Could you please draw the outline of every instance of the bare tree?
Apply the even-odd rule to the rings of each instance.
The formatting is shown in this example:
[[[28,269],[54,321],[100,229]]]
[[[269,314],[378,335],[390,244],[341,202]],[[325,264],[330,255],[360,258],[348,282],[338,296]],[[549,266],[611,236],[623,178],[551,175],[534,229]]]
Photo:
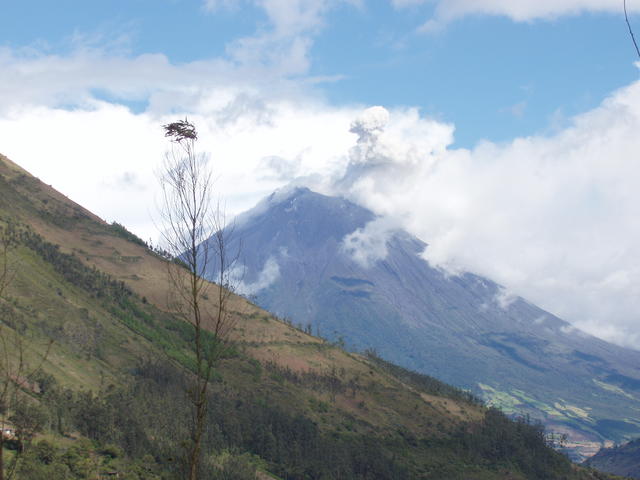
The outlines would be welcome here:
[[[190,480],[196,480],[199,476],[199,468],[207,410],[207,401],[210,382],[216,363],[223,353],[233,326],[233,319],[230,314],[229,303],[232,294],[231,275],[236,256],[229,256],[227,240],[230,230],[226,228],[224,213],[219,204],[212,201],[213,189],[212,175],[206,156],[196,153],[197,132],[194,125],[185,119],[164,126],[165,134],[172,141],[171,149],[167,152],[161,175],[163,235],[166,248],[175,260],[169,267],[169,275],[172,292],[170,307],[193,327],[194,339],[193,348],[195,359],[193,382],[187,393],[193,406],[191,436],[188,446],[187,459]],[[215,272],[217,285],[213,285],[204,279],[205,274]]]

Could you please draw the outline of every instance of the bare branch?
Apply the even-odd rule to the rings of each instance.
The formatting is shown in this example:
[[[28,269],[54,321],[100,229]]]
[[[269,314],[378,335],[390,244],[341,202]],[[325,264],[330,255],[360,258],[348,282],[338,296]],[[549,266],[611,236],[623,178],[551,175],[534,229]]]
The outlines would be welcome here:
[[[197,140],[197,132],[194,125],[185,118],[185,120],[181,120],[163,126],[165,133],[165,137],[171,137],[173,142],[181,142],[185,140]]]
[[[626,4],[626,0],[623,0],[623,5],[625,17],[626,24],[627,24],[630,35],[638,56],[640,59],[640,50],[636,41],[630,22],[628,16]]]

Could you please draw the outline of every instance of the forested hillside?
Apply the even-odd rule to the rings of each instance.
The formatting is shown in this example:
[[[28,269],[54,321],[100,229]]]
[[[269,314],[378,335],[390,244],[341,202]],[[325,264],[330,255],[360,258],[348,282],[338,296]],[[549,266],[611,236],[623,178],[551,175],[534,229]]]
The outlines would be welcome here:
[[[0,302],[2,379],[3,467],[5,478],[30,479],[184,479],[185,449],[192,413],[186,391],[193,365],[193,329],[176,318],[167,308],[167,261],[118,224],[109,225],[28,174],[4,157],[0,157],[0,222],[3,248],[0,265],[7,265]],[[543,430],[523,417],[515,423],[496,410],[486,408],[470,395],[427,376],[412,373],[385,362],[374,354],[354,354],[270,315],[238,296],[229,305],[235,321],[230,346],[216,367],[210,396],[201,478],[362,479],[503,479],[590,479],[610,477],[577,467],[547,446]]]

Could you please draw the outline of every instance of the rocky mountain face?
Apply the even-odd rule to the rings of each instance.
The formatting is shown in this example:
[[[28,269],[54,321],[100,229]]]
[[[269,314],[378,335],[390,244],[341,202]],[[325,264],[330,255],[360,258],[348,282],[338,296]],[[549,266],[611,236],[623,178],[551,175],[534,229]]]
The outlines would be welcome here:
[[[569,436],[563,445],[581,456],[594,453],[605,440],[620,441],[640,434],[640,352],[613,345],[589,335],[523,299],[509,296],[501,286],[486,278],[469,273],[452,275],[429,265],[420,255],[428,245],[406,232],[389,228],[383,219],[345,199],[324,196],[303,188],[273,194],[253,209],[237,219],[233,239],[242,243],[239,289],[264,308],[337,342],[343,342],[353,350],[375,349],[385,359],[470,390],[509,413],[542,420],[550,431]],[[214,266],[208,274],[215,279]]]

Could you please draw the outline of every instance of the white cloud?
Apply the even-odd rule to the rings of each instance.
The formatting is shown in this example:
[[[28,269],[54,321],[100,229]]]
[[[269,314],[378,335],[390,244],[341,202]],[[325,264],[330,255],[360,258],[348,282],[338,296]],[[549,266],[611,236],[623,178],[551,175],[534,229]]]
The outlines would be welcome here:
[[[74,36],[72,53],[65,55],[45,54],[32,48],[22,49],[0,48],[0,150],[107,220],[116,219],[131,227],[143,238],[156,237],[156,227],[150,219],[158,189],[153,172],[159,163],[166,144],[162,137],[161,125],[186,115],[199,127],[201,150],[212,152],[217,192],[228,201],[229,215],[248,208],[258,199],[313,164],[322,164],[347,149],[351,138],[347,128],[354,112],[328,109],[313,101],[309,89],[317,79],[290,80],[292,76],[305,74],[309,64],[307,56],[314,36],[322,27],[325,13],[339,3],[355,3],[347,0],[210,0],[203,5],[208,9],[233,8],[252,3],[264,10],[269,22],[253,35],[230,43],[226,57],[173,65],[164,54],[128,55],[119,42],[100,48],[101,41],[85,36]],[[323,144],[315,142],[324,122],[327,135]],[[141,114],[131,111],[126,105],[136,105]],[[302,98],[305,105],[303,114],[297,106]],[[126,190],[128,195],[112,195]],[[248,171],[261,172],[250,177]]]
[[[398,8],[405,8],[427,3],[436,3],[434,16],[423,25],[422,29],[427,31],[437,29],[456,19],[469,15],[491,15],[506,16],[517,22],[533,21],[539,19],[548,20],[568,15],[576,15],[591,12],[602,12],[620,15],[622,11],[622,2],[617,0],[467,0],[391,0],[393,5]],[[627,2],[627,8],[629,12],[640,12],[640,5],[636,2]]]
[[[454,126],[425,117],[413,108],[386,110],[379,107],[363,112],[360,106],[335,107],[319,99],[305,79],[291,80],[308,67],[308,48],[327,11],[337,3],[326,1],[311,12],[303,11],[306,2],[300,1],[290,15],[301,15],[302,30],[282,10],[287,3],[269,2],[270,27],[249,38],[261,49],[285,39],[299,39],[299,47],[283,45],[270,61],[242,56],[242,44],[233,44],[230,57],[174,65],[163,55],[126,56],[82,47],[66,57],[0,48],[0,151],[72,198],[107,219],[122,222],[144,238],[158,238],[151,219],[158,184],[153,173],[166,147],[160,125],[187,114],[200,130],[199,149],[211,153],[218,194],[227,201],[228,214],[238,213],[292,180],[327,193],[342,193],[395,221],[430,244],[425,256],[433,264],[453,271],[466,269],[483,274],[589,332],[619,343],[640,347],[640,222],[639,163],[635,161],[640,148],[640,81],[615,93],[594,110],[578,117],[555,135],[520,138],[505,144],[482,143],[472,150],[452,149]],[[519,17],[506,2],[495,2],[495,13]],[[354,240],[357,247],[374,240],[366,227]],[[472,14],[471,2],[449,2],[448,7]],[[132,101],[145,105],[138,114],[125,106]],[[372,250],[383,256],[386,242],[378,241]],[[486,1],[478,0],[482,13],[491,13]],[[531,16],[542,10],[531,3]]]
[[[517,295],[505,288],[500,288],[496,294],[494,300],[501,309],[506,310],[518,299]]]
[[[547,320],[547,319],[546,315],[541,315],[541,316],[537,318],[532,322],[536,325],[543,325]]]
[[[4,72],[0,86],[0,111],[13,105],[62,106],[66,108],[92,108],[95,99],[105,95],[112,101],[123,102],[140,101],[149,103],[147,111],[163,113],[175,109],[190,111],[203,107],[211,107],[210,101],[228,101],[230,109],[246,107],[247,102],[259,100],[260,92],[267,92],[270,100],[282,96],[292,99],[309,85],[335,80],[335,78],[299,78],[307,75],[310,65],[309,53],[316,35],[323,29],[325,17],[330,10],[341,4],[358,5],[358,0],[206,0],[203,7],[212,11],[222,8],[234,8],[247,4],[253,4],[265,13],[267,20],[253,35],[237,39],[227,44],[225,57],[194,61],[179,65],[172,64],[164,54],[145,54],[134,57],[128,55],[129,36],[118,32],[114,39],[103,33],[96,35],[74,35],[71,41],[73,52],[68,55],[45,54],[31,47],[16,49],[0,46],[0,71]],[[213,86],[217,91],[214,98],[206,97]],[[226,98],[219,93],[223,88],[227,89]],[[232,101],[241,101],[245,104],[233,105]],[[245,97],[235,98],[242,91]]]
[[[251,4],[261,9],[267,17],[267,26],[259,29],[255,34],[235,40],[227,46],[227,53],[232,60],[240,65],[247,66],[261,65],[282,75],[301,75],[306,73],[310,66],[309,53],[315,36],[324,26],[324,19],[329,10],[341,4],[359,5],[361,0],[212,0],[205,0],[204,5],[206,10],[215,11],[221,8],[237,8],[243,4]]]
[[[574,327],[575,326],[569,325],[564,325],[560,327],[560,331],[565,334],[570,334],[577,333],[579,330]]]
[[[153,168],[162,157],[163,147],[155,139],[162,135],[158,124],[148,115],[132,115],[126,107],[97,102],[92,110],[70,111],[45,107],[32,107],[15,110],[9,115],[0,115],[0,148],[4,154],[78,202],[107,219],[135,226],[136,231],[145,238],[156,237],[149,214],[153,201]]]
[[[169,94],[172,107],[190,108],[202,100],[198,95],[199,91],[212,85],[214,77],[217,85],[231,85],[237,82],[239,89],[247,84],[239,79],[244,73],[223,60],[193,62],[179,67],[172,65],[164,55],[157,54],[132,57],[108,55],[98,50],[81,48],[66,56],[36,54],[25,54],[0,46],[0,68],[4,73],[0,86],[0,110],[5,112],[32,106],[55,106],[69,109],[78,107],[89,109],[98,106],[95,99],[105,92],[116,101],[127,101],[148,100],[151,110],[163,111]]]
[[[383,108],[378,106],[367,109],[352,123],[350,131],[358,136],[356,144],[349,152],[346,165],[332,187],[335,192],[359,198],[369,198],[378,197],[375,201],[376,211],[383,215],[395,213],[393,205],[389,204],[390,210],[385,207],[385,197],[398,189],[402,189],[404,183],[412,183],[414,179],[413,174],[416,170],[427,171],[433,166],[435,161],[453,140],[453,127],[427,118],[421,118],[416,109],[402,109],[394,112],[394,121],[389,123],[389,113]]]
[[[322,27],[324,22],[324,16],[328,9],[339,3],[357,3],[351,0],[227,0],[204,0],[204,6],[208,11],[215,11],[223,8],[230,9],[237,8],[245,4],[251,4],[263,10],[275,35],[284,37],[312,33]]]
[[[157,239],[156,227],[150,217],[155,210],[154,199],[159,198],[158,184],[154,171],[160,166],[167,145],[160,126],[186,114],[199,127],[199,150],[211,153],[216,193],[226,200],[227,214],[233,215],[251,207],[261,198],[290,180],[291,176],[286,174],[287,165],[294,165],[294,172],[319,172],[325,165],[329,171],[352,143],[352,136],[348,131],[350,121],[356,111],[324,109],[309,103],[301,108],[283,100],[269,103],[272,118],[268,124],[252,111],[241,115],[234,122],[228,123],[224,108],[227,92],[213,89],[203,96],[214,106],[199,105],[191,111],[182,109],[174,114],[133,113],[124,106],[95,102],[91,109],[66,110],[50,107],[24,107],[0,116],[0,151],[46,182],[109,221],[116,220],[128,226],[145,239]],[[282,164],[265,163],[265,156],[282,158]],[[279,173],[270,177],[268,171]]]
[[[264,66],[238,66],[228,60],[218,59],[174,65],[163,55],[120,56],[82,49],[65,56],[17,52],[6,48],[0,48],[0,151],[45,181],[109,221],[116,220],[130,227],[143,238],[157,240],[156,228],[150,219],[158,189],[154,171],[159,166],[166,146],[161,125],[187,115],[197,126],[200,134],[199,149],[211,153],[218,194],[227,200],[228,213],[232,215],[249,208],[263,196],[299,175],[318,171],[334,162],[352,145],[353,136],[349,131],[349,125],[359,108],[332,109],[317,101],[303,86]],[[143,102],[142,112],[135,112],[125,106],[130,102]]]
[[[360,136],[360,141],[352,150],[337,190],[348,193],[352,198],[379,213],[400,219],[405,227],[430,244],[424,255],[432,264],[455,271],[466,269],[489,277],[583,329],[621,344],[640,346],[640,241],[640,191],[637,187],[640,165],[636,160],[640,145],[640,81],[616,92],[596,109],[574,118],[570,126],[555,135],[520,138],[505,144],[482,143],[472,150],[451,149],[452,128],[422,117],[411,111],[391,112],[388,127],[369,137]]]
[[[204,0],[204,8],[210,12],[214,12],[220,9],[229,9],[239,7],[243,0]]]
[[[236,290],[239,294],[246,295],[253,295],[266,288],[267,288],[277,280],[280,278],[280,268],[275,258],[271,255],[266,261],[262,270],[258,275],[255,281],[246,283],[238,277],[236,280],[237,285]]]
[[[379,261],[385,259],[388,253],[387,243],[393,234],[397,229],[397,225],[391,217],[380,217],[369,222],[364,226],[345,236],[341,242],[340,249],[352,258],[356,263],[365,268],[369,268]]]

